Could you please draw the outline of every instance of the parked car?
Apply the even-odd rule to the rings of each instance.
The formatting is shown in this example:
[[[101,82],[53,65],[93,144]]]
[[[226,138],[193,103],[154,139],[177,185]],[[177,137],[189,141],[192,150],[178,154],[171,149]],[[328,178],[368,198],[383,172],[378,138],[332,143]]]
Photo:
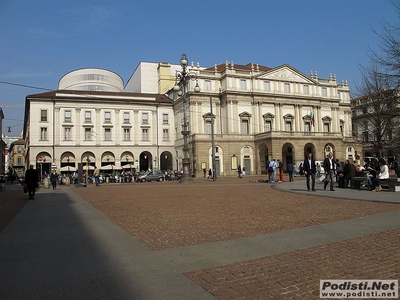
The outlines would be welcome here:
[[[151,172],[146,172],[146,173],[139,176],[138,180],[139,182],[154,181],[164,181],[164,177],[163,172],[159,171],[149,171]]]
[[[0,183],[5,183],[5,176],[4,175],[0,175]]]

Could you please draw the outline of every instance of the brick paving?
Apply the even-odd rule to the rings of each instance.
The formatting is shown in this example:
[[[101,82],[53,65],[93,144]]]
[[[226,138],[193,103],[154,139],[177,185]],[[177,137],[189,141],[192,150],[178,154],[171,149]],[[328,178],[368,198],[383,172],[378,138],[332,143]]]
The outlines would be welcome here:
[[[248,179],[226,178],[214,182],[201,179],[196,180],[190,185],[182,185],[176,182],[119,184],[105,184],[99,187],[91,185],[87,188],[70,188],[76,193],[151,250],[157,253],[167,249],[253,236],[379,214],[400,210],[400,204],[372,202],[323,197],[311,194],[297,194],[280,191],[265,183],[255,183]],[[186,276],[218,299],[319,299],[319,279],[400,279],[400,228],[357,238],[226,265],[186,272]],[[27,202],[25,195],[19,190],[0,193],[0,231]]]
[[[18,213],[28,202],[28,196],[22,192],[23,188],[15,183],[11,189],[9,184],[7,186],[6,191],[0,192],[0,233]]]
[[[213,182],[202,180],[195,180],[194,184],[187,187],[176,182],[156,182],[112,185],[75,189],[74,191],[150,249],[155,250],[193,245],[239,238],[316,225],[355,218],[392,211],[400,210],[400,205],[387,203],[365,202],[353,200],[347,200],[284,192],[272,188],[272,185],[265,183],[254,183],[234,178],[229,178]]]
[[[250,236],[350,219],[387,212],[400,210],[400,205],[387,203],[365,202],[283,192],[272,188],[271,184],[228,179],[215,182],[196,181],[189,187],[174,182],[152,183],[131,186],[127,185],[84,189],[77,190],[78,194],[153,251],[174,247],[178,247]],[[382,233],[281,254],[254,260],[190,272],[184,274],[218,299],[319,299],[319,279],[398,279],[400,274],[400,229]]]
[[[223,300],[230,299],[319,299],[319,279],[400,279],[400,229],[380,233],[358,238],[276,255],[269,257],[186,273],[188,277],[219,299]]]

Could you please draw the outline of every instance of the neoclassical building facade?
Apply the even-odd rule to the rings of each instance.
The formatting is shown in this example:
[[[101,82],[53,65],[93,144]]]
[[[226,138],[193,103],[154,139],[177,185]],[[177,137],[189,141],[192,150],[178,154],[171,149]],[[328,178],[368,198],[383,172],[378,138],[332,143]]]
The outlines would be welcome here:
[[[187,101],[189,108],[190,137],[189,142],[191,161],[196,174],[201,175],[203,167],[207,169],[212,165],[211,130],[211,116],[210,102],[213,107],[216,168],[217,175],[235,175],[238,165],[245,167],[246,173],[260,174],[265,172],[267,162],[273,159],[281,159],[285,166],[290,162],[299,164],[310,151],[317,160],[323,160],[328,152],[333,152],[336,159],[343,160],[355,157],[356,148],[352,136],[351,121],[350,91],[346,81],[337,84],[336,75],[330,75],[328,79],[320,79],[315,71],[309,77],[288,65],[270,68],[253,64],[241,65],[226,63],[202,70],[195,68],[191,70],[197,74],[197,82],[201,88],[201,93],[192,93],[193,87],[188,87],[188,92],[185,97],[179,97],[171,90],[169,94],[174,101],[175,115],[176,147],[178,156],[181,156],[182,147],[180,130],[180,125],[183,121],[183,102]]]
[[[51,92],[26,96],[24,135],[26,146],[27,165],[32,162],[41,173],[48,172],[55,168],[57,171],[72,172],[78,169],[80,163],[86,168],[92,169],[96,166],[104,170],[113,171],[123,168],[131,170],[168,169],[173,169],[174,139],[170,132],[174,122],[173,103],[167,96],[159,94],[127,93],[123,92],[122,80],[118,80],[119,76],[112,72],[100,69],[88,69],[69,73],[60,80],[60,87],[65,88]],[[68,86],[74,87],[71,91]]]
[[[186,95],[178,96],[172,88],[176,80],[175,75],[181,66],[167,63],[141,63],[124,88],[122,79],[116,73],[100,69],[83,69],[68,73],[60,81],[59,90],[47,93],[26,96],[24,137],[26,142],[27,163],[34,162],[45,171],[77,168],[79,163],[111,170],[132,167],[139,170],[155,169],[168,170],[178,170],[182,168],[184,142],[182,132],[185,106],[189,132],[188,141],[191,170],[195,176],[202,176],[204,170],[212,167],[211,124],[213,119],[216,172],[218,176],[235,176],[238,164],[246,168],[247,174],[261,174],[265,172],[267,162],[273,159],[282,159],[285,166],[290,162],[297,163],[303,160],[307,153],[312,152],[317,160],[323,160],[327,152],[333,152],[335,158],[342,160],[354,157],[357,150],[352,138],[350,96],[350,91],[346,81],[338,83],[334,74],[325,79],[319,78],[316,71],[308,76],[288,65],[270,68],[255,64],[241,65],[227,62],[210,68],[191,65],[188,70],[196,74],[196,81],[189,81]],[[193,88],[196,83],[201,87],[200,93],[194,93]]]

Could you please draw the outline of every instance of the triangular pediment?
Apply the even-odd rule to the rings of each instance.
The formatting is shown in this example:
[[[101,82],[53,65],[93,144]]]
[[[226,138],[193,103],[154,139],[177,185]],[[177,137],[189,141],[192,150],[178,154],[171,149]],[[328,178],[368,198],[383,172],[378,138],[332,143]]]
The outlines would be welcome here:
[[[260,79],[267,80],[277,80],[282,81],[295,82],[307,84],[315,84],[314,80],[310,79],[309,77],[288,65],[285,65],[278,67],[264,73],[257,77]]]

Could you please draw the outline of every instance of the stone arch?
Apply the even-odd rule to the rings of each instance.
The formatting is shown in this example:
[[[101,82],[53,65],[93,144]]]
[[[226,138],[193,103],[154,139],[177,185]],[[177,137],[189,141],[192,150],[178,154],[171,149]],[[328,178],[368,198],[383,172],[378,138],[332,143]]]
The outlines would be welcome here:
[[[282,156],[281,160],[283,161],[284,168],[286,169],[288,163],[292,163],[295,164],[295,149],[292,143],[285,143],[282,147]]]

